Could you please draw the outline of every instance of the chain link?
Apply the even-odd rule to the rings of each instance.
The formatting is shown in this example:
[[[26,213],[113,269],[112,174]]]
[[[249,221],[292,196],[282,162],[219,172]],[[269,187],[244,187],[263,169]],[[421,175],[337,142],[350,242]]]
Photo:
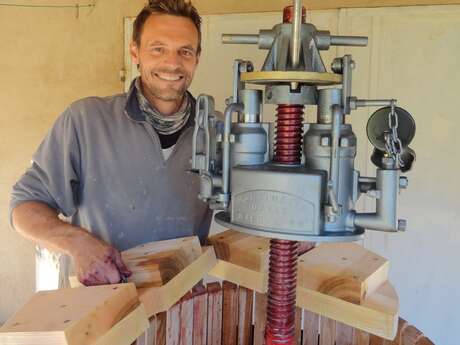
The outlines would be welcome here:
[[[402,149],[402,145],[401,141],[398,136],[398,131],[397,133],[399,123],[398,122],[398,117],[397,113],[395,109],[395,100],[392,100],[390,110],[388,117],[389,131],[384,133],[385,139],[385,147],[387,151],[391,156],[394,160],[397,168],[404,167],[404,163],[401,157]]]

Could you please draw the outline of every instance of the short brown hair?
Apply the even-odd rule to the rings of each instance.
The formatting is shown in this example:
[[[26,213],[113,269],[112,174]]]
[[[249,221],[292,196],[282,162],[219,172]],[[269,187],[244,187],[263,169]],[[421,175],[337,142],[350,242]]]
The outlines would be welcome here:
[[[139,48],[141,41],[141,36],[144,24],[149,17],[154,14],[165,14],[189,18],[194,24],[198,32],[198,41],[197,54],[200,54],[201,50],[201,18],[196,9],[191,3],[190,1],[182,0],[150,0],[148,4],[143,8],[136,18],[133,25],[133,40]]]

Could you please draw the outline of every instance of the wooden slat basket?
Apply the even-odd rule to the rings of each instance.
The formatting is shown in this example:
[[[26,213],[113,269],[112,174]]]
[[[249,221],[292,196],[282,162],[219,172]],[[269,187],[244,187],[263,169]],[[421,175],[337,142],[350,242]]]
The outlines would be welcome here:
[[[223,280],[223,284],[216,282],[210,283],[206,286],[198,285],[169,310],[153,316],[150,320],[150,328],[132,345],[264,345],[264,335],[267,299],[266,294],[259,293]],[[297,345],[435,345],[423,333],[400,318],[397,336],[391,341],[372,335],[302,309],[298,308],[296,314],[296,331]]]

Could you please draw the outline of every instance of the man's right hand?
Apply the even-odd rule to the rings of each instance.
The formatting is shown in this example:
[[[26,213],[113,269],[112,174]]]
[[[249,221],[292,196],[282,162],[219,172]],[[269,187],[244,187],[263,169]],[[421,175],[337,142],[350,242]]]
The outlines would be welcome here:
[[[59,219],[57,210],[53,209],[46,204],[36,201],[29,201],[18,205],[13,211],[12,216],[14,226],[22,235],[40,245],[53,251],[62,252],[71,256],[74,260],[76,272],[81,283],[85,285],[97,285],[118,283],[124,278],[129,277],[131,273],[123,262],[119,251],[101,240],[95,237],[83,228],[69,224]]]
[[[81,283],[87,286],[110,284],[120,283],[123,278],[129,277],[132,274],[123,262],[119,251],[106,243],[89,234],[76,243],[70,254],[74,259],[76,275]]]

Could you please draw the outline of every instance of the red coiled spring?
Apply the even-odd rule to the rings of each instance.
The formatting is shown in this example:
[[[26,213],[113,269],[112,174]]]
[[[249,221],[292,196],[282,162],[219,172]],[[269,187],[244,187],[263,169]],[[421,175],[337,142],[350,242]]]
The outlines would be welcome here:
[[[272,239],[270,243],[269,281],[268,294],[267,317],[267,323],[265,333],[265,345],[293,345],[295,342],[295,319],[296,297],[297,264],[298,252],[298,242],[292,241]]]
[[[274,161],[278,163],[289,164],[300,164],[301,160],[303,125],[303,105],[288,105],[280,104],[277,109],[276,135],[275,142],[275,150]]]

